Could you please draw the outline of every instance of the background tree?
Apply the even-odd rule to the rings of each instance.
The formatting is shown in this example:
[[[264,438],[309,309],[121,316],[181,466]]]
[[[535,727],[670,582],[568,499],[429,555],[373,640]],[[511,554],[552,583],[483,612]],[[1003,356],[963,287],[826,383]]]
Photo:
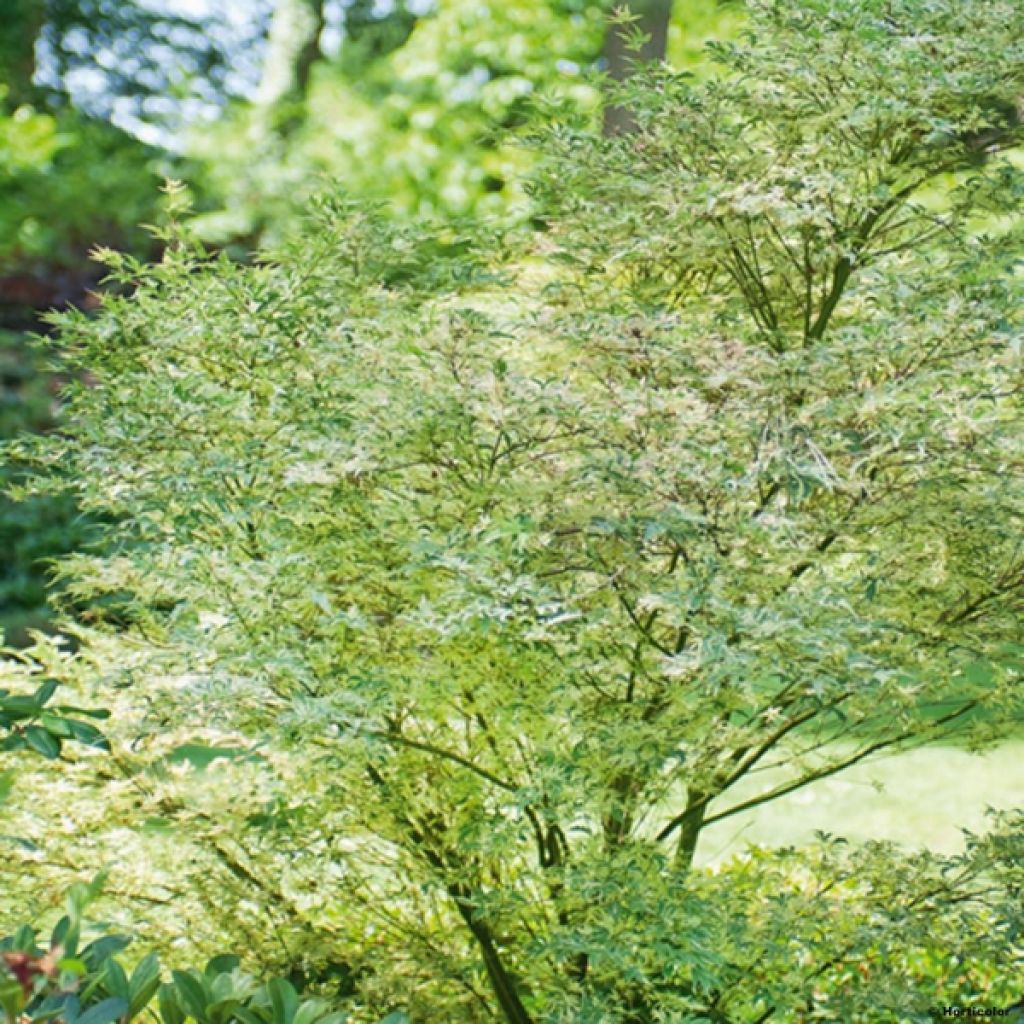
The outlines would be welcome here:
[[[397,2],[385,9],[371,0],[351,0],[343,6],[343,35],[339,60],[346,75],[354,80],[358,78],[362,70],[370,68],[379,59],[388,55],[405,43],[421,17],[430,14],[430,9],[415,11],[405,2]]]
[[[275,7],[270,27],[260,84],[256,99],[261,119],[268,122],[267,126],[283,133],[302,116],[313,65],[323,57],[319,41],[325,25],[323,0],[280,0]]]
[[[404,43],[415,25],[416,17],[401,1],[384,8],[370,0],[353,0],[329,9],[323,0],[282,0],[274,8],[264,58],[260,85],[255,100],[260,121],[279,122],[279,127],[294,128],[303,120],[313,64],[326,59],[321,44],[329,13],[341,39],[337,63],[344,66],[346,75],[356,80],[372,64]]]
[[[44,82],[45,70],[54,70],[41,42],[53,12],[46,4],[14,1],[0,19],[0,297],[0,437],[7,439],[22,430],[47,430],[56,428],[59,384],[27,339],[28,332],[43,329],[39,317],[45,309],[89,301],[87,291],[96,285],[101,271],[87,259],[91,246],[102,243],[141,253],[151,251],[150,238],[137,225],[153,218],[158,193],[153,151],[112,125],[69,108]],[[11,503],[6,496],[0,499],[0,626],[8,641],[25,642],[27,628],[46,626],[51,614],[46,606],[48,560],[84,544],[87,528],[68,500]],[[3,465],[0,476],[5,486],[17,482],[17,473]]]
[[[485,10],[474,0],[449,0],[415,19],[402,4],[380,18],[364,4],[347,5],[339,26],[344,32],[337,56],[323,60],[305,102],[303,116],[292,121],[286,144],[253,161],[252,136],[254,111],[243,104],[234,108],[235,118],[191,136],[188,148],[200,169],[185,176],[196,182],[200,206],[206,214],[196,227],[213,241],[276,239],[294,223],[303,200],[330,178],[352,195],[386,201],[399,217],[410,213],[452,220],[480,214],[521,216],[526,204],[515,181],[531,160],[524,148],[508,144],[507,134],[526,123],[532,105],[553,91],[569,92],[579,104],[596,108],[596,91],[584,78],[599,53],[604,21],[601,7],[584,4],[580,10],[562,2],[516,2]]]
[[[6,102],[14,108],[33,101],[38,96],[35,83],[36,63],[35,44],[44,19],[44,5],[42,0],[11,0],[0,28],[0,67],[4,68],[3,82],[6,87]]]
[[[39,58],[37,81],[49,91],[53,103],[73,100],[76,107],[87,115],[113,121],[146,136],[147,141],[165,143],[188,122],[249,90],[257,72],[261,40],[265,34],[267,8],[259,2],[247,6],[245,19],[231,19],[227,8],[215,8],[204,16],[176,12],[173,7],[133,2],[110,4],[97,0],[47,0],[36,48]]]
[[[672,0],[635,0],[619,9],[622,16],[613,20],[607,29],[602,55],[610,79],[614,82],[623,82],[638,66],[664,60],[667,53],[668,35],[672,12]],[[609,102],[604,108],[604,133],[613,134],[630,130],[635,126],[628,109]]]

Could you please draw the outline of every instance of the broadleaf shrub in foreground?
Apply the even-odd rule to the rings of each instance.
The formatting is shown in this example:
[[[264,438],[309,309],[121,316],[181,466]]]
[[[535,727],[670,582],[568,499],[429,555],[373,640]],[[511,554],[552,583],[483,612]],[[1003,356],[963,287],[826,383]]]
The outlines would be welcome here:
[[[155,954],[149,953],[126,972],[119,956],[129,944],[129,937],[102,932],[88,942],[82,943],[82,912],[98,895],[104,879],[100,875],[90,883],[77,883],[68,890],[66,901],[68,912],[59,919],[44,949],[35,929],[25,926],[0,941],[0,1006],[7,1024],[17,1024],[26,1020],[78,1024],[126,1024],[145,1015],[164,1024],[183,1024],[186,1020],[222,1024],[345,1024],[346,1014],[331,1010],[323,1000],[301,998],[289,981],[277,977],[262,984],[241,970],[239,956],[225,955],[211,959],[204,969],[175,970],[166,977]]]

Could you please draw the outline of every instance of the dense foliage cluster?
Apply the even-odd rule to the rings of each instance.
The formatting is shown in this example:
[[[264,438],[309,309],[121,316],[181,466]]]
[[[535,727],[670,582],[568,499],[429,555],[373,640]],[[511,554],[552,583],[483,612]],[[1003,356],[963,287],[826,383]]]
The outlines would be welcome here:
[[[26,430],[52,431],[57,420],[59,382],[24,333],[42,327],[37,318],[40,310],[86,300],[101,271],[86,258],[93,245],[102,243],[141,253],[152,250],[150,239],[139,225],[154,218],[158,193],[152,152],[109,125],[92,121],[68,109],[54,114],[28,105],[14,106],[0,94],[0,438],[9,439]],[[23,641],[25,628],[42,626],[48,618],[46,562],[83,544],[86,531],[69,499],[37,500],[15,505],[3,497],[0,501],[0,626],[9,642]],[[19,478],[13,467],[1,466],[0,481],[5,487]]]
[[[5,497],[0,500],[0,548],[5,553],[0,568],[0,621],[6,643],[22,643],[27,641],[27,629],[42,628],[51,616],[46,603],[49,590],[46,567],[53,558],[77,549],[85,542],[86,529],[69,498],[51,497],[15,502]],[[26,430],[53,430],[57,402],[54,392],[58,385],[43,369],[39,353],[31,348],[20,333],[0,329],[0,438],[7,440]],[[11,467],[4,466],[0,471],[0,479],[5,487],[17,481],[19,474]]]
[[[157,178],[153,165],[153,154],[136,141],[108,125],[68,112],[53,114],[27,106],[6,109],[0,101],[0,274],[9,274],[16,268],[24,275],[47,268],[76,270],[91,246],[101,243],[136,251],[149,244],[141,225],[151,219],[155,208]],[[6,305],[18,299],[17,289],[4,288]]]
[[[337,62],[314,69],[305,118],[282,145],[278,138],[258,136],[259,111],[240,107],[235,118],[195,135],[188,152],[202,167],[195,177],[205,204],[214,208],[196,224],[208,237],[278,235],[283,224],[293,223],[302,200],[333,177],[349,194],[386,200],[397,212],[446,217],[504,213],[518,194],[516,179],[528,161],[507,139],[508,130],[522,123],[534,99],[555,90],[568,91],[579,103],[594,106],[595,92],[581,81],[581,73],[598,53],[603,23],[601,5],[585,5],[575,13],[560,3],[517,2],[483,6],[472,0],[452,0],[418,22],[393,26],[409,33],[402,46],[380,46],[381,31],[346,39]]]
[[[97,317],[77,310],[59,318],[69,365],[69,430],[17,450],[41,475],[36,489],[67,491],[107,524],[105,550],[63,561],[66,600],[90,606],[73,655],[43,641],[1,670],[9,693],[37,693],[43,678],[64,680],[72,707],[108,706],[110,751],[68,749],[57,784],[67,803],[59,841],[40,824],[30,794],[51,775],[22,777],[7,812],[21,841],[0,874],[33,865],[36,905],[49,878],[117,850],[128,899],[155,903],[142,929],[165,939],[216,904],[221,939],[332,1001],[356,1024],[400,1013],[415,1021],[602,1024],[929,1021],[932,1006],[1008,1006],[1021,954],[1022,820],[1008,814],[954,858],[823,840],[805,849],[755,850],[713,870],[696,866],[706,829],[879,753],[935,741],[984,743],[1021,721],[1024,662],[1024,410],[1021,406],[1020,225],[1001,216],[1019,200],[1024,24],[1019,0],[751,0],[748,35],[713,50],[714,70],[698,78],[656,68],[622,88],[636,130],[602,138],[576,104],[535,140],[543,161],[531,184],[536,230],[520,234],[407,228],[330,194],[315,203],[305,231],[251,266],[205,252],[186,218],[165,229],[159,265],[105,252],[114,284]],[[196,980],[182,985],[184,1016],[253,1021],[285,998],[274,984],[217,1017],[194,1002]]]
[[[74,883],[64,897],[66,913],[58,920],[44,948],[35,929],[25,926],[0,941],[0,1008],[7,1024],[23,1021],[59,1021],[68,1024],[126,1024],[147,1014],[165,1024],[182,1024],[189,1019],[206,1024],[226,1024],[229,1020],[249,1024],[344,1024],[345,1014],[331,1010],[322,999],[302,999],[288,980],[276,977],[263,984],[241,971],[238,956],[224,955],[211,959],[203,969],[174,970],[166,981],[157,956],[151,952],[126,973],[119,956],[130,943],[128,936],[104,933],[83,942],[84,913],[101,891],[104,877],[101,873],[89,883]],[[408,1018],[397,1013],[380,1024],[407,1024]]]

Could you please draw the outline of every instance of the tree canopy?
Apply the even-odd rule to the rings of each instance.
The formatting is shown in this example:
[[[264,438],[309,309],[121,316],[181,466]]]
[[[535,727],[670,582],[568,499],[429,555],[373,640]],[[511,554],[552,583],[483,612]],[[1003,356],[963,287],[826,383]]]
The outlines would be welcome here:
[[[698,79],[663,68],[629,79],[619,97],[636,126],[606,138],[570,113],[536,138],[544,161],[531,186],[541,228],[518,235],[406,229],[328,195],[297,239],[250,267],[206,255],[183,223],[170,226],[156,267],[108,251],[111,276],[132,292],[104,296],[102,316],[63,315],[61,341],[89,381],[71,385],[69,430],[27,449],[50,478],[108,521],[108,551],[63,563],[70,597],[100,601],[93,625],[76,629],[86,659],[124,676],[121,728],[158,757],[197,715],[236,751],[237,788],[210,794],[219,831],[263,868],[330,865],[330,881],[309,882],[335,923],[333,947],[355,973],[353,1020],[397,1006],[416,1019],[594,1022],[929,1019],[925,984],[962,999],[976,982],[935,967],[937,928],[957,958],[1013,962],[1016,821],[953,861],[902,859],[883,847],[758,854],[717,876],[692,867],[704,828],[883,751],[944,739],[984,742],[1021,718],[1023,568],[1019,542],[1024,504],[1016,225],[998,218],[1018,197],[1023,18],[1008,0],[757,1],[744,39],[714,48],[715,72]],[[784,780],[750,788],[767,768]],[[164,793],[153,806],[188,814]]]
[[[290,981],[257,985],[225,962],[173,978],[158,1007],[163,1024],[315,1024],[330,1008],[299,1009],[299,989],[327,996],[349,1023],[600,1024],[930,1021],[947,1006],[1008,1007],[1020,958],[1021,815],[1003,815],[952,858],[822,838],[802,849],[756,850],[711,870],[697,859],[706,829],[877,755],[935,742],[985,745],[1022,722],[1024,586],[1019,218],[1024,29],[1019,0],[750,0],[743,36],[712,46],[700,75],[659,66],[625,77],[610,99],[626,116],[614,132],[572,91],[527,132],[529,218],[480,224],[406,220],[330,190],[308,204],[305,224],[245,264],[203,247],[182,186],[170,184],[157,264],[105,247],[109,287],[92,309],[56,315],[68,413],[61,430],[11,446],[29,492],[70,494],[104,538],[60,562],[69,649],[46,639],[0,665],[0,723],[7,747],[59,762],[64,836],[35,843],[32,799],[5,809],[19,838],[0,875],[36,865],[34,899],[44,906],[48,872],[117,850],[130,898],[155,904],[145,928],[163,936],[199,920],[192,948],[226,939]],[[111,999],[132,999],[132,978],[97,955],[84,964]],[[564,11],[546,20],[504,9],[513,38],[542,39]],[[409,46],[472,12],[456,3],[391,55],[411,60]],[[516,71],[477,84],[510,88],[497,106],[515,120]],[[7,979],[5,1013],[16,1020],[33,994]],[[17,948],[37,964],[47,954],[25,935]],[[140,863],[160,884],[132,889]],[[87,720],[96,705],[111,713],[101,732]],[[152,1000],[153,966],[138,981]]]

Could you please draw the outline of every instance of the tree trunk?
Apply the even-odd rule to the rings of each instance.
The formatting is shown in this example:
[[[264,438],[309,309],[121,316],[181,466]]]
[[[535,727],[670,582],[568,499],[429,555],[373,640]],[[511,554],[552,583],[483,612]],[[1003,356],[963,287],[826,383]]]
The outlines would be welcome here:
[[[693,863],[700,834],[705,820],[708,804],[707,795],[699,790],[695,790],[688,795],[686,811],[680,826],[675,861],[677,867],[684,870],[689,870]]]
[[[258,123],[263,130],[285,135],[302,121],[312,66],[323,57],[319,41],[324,25],[324,0],[277,0],[269,32],[261,80],[256,99]]]
[[[0,18],[0,80],[6,88],[6,105],[13,109],[24,104],[36,102],[40,93],[33,81],[36,70],[35,48],[37,39],[44,22],[44,6],[42,0],[5,0]]]
[[[609,77],[616,82],[622,82],[630,76],[638,63],[664,60],[666,53],[668,30],[672,8],[672,0],[629,0],[624,6],[635,17],[627,25],[615,24],[609,25],[605,39],[603,55]],[[635,120],[627,108],[608,103],[604,111],[604,134],[609,135],[632,131],[635,127]],[[638,50],[630,45],[630,37],[638,28],[646,38]]]
[[[476,941],[481,954],[490,984],[507,1024],[532,1024],[532,1020],[521,1000],[514,981],[503,962],[500,953],[489,928],[476,918],[471,900],[465,887],[454,883],[448,886],[448,891],[453,900],[460,915]]]

